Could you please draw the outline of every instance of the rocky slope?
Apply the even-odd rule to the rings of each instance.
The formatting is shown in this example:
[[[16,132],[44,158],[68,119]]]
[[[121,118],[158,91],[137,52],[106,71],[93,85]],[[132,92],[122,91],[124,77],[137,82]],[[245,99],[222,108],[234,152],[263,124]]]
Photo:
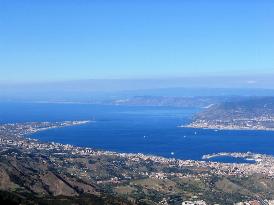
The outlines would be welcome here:
[[[20,204],[96,204],[100,205],[107,204],[115,204],[119,205],[132,203],[128,201],[118,197],[105,194],[93,181],[80,180],[79,178],[71,176],[66,173],[61,173],[55,168],[54,163],[50,164],[46,156],[42,156],[23,153],[15,149],[6,152],[2,152],[0,158],[0,200],[1,204],[9,203]]]

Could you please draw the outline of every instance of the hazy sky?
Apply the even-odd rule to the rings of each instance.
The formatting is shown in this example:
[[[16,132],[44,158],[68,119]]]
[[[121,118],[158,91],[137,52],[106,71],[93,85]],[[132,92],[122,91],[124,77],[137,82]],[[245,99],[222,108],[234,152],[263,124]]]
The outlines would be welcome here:
[[[0,0],[0,81],[37,81],[105,78],[162,78],[192,76],[240,75],[274,74],[274,0],[268,0],[154,0],[16,0]]]

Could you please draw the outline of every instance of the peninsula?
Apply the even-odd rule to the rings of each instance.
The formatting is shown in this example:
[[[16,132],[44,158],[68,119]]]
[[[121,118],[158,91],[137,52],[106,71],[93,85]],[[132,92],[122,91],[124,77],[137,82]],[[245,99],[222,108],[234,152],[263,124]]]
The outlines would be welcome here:
[[[191,123],[187,125],[183,125],[182,127],[197,128],[223,130],[267,130],[274,131],[274,97],[253,97],[238,101],[230,101],[217,104],[213,105],[206,109],[196,115]]]

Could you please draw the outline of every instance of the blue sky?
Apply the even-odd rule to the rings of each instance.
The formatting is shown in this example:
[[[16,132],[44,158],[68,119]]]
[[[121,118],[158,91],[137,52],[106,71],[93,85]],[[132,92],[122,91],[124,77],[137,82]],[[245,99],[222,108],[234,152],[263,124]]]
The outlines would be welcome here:
[[[274,0],[229,0],[225,1],[215,0],[115,0],[16,0],[0,0],[0,81],[17,82],[48,81],[111,78],[167,78],[191,76],[250,76],[274,74]]]

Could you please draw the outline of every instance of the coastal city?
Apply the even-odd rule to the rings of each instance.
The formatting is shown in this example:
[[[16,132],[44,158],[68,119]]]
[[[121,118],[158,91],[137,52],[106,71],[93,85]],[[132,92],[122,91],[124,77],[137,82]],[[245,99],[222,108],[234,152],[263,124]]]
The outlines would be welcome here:
[[[108,151],[97,150],[90,148],[73,146],[68,144],[63,144],[52,142],[47,144],[36,139],[26,138],[24,136],[38,132],[50,129],[86,124],[92,121],[87,120],[85,121],[72,121],[56,122],[52,123],[48,122],[40,122],[5,124],[0,126],[1,142],[1,147],[16,147],[29,150],[36,150],[53,151],[54,153],[58,153],[87,156],[95,156],[108,155],[125,158],[137,162],[144,160],[150,160],[157,163],[168,164],[173,164],[180,167],[189,166],[210,167],[213,174],[228,175],[239,175],[245,176],[258,173],[264,173],[268,177],[274,177],[274,157],[262,154],[244,153],[224,153],[210,154],[202,156],[202,160],[207,160],[211,158],[222,156],[229,156],[237,158],[244,158],[249,160],[253,160],[257,163],[251,164],[242,164],[232,163],[230,164],[206,161],[183,160],[172,158],[167,158],[139,153],[135,154],[131,153],[120,153]]]
[[[228,120],[216,120],[198,119],[188,125],[184,125],[180,127],[197,128],[207,129],[226,130],[263,130],[274,131],[274,117],[272,116],[259,116],[261,117],[247,118],[243,118]]]
[[[258,175],[262,176],[264,180],[270,181],[274,181],[274,158],[268,155],[248,153],[220,153],[204,155],[200,161],[188,160],[183,160],[150,155],[146,155],[139,153],[120,153],[108,151],[97,150],[92,148],[80,147],[52,142],[46,143],[32,138],[31,134],[50,129],[55,129],[68,126],[75,126],[93,122],[90,121],[67,121],[63,122],[36,122],[24,123],[4,124],[0,125],[1,158],[8,158],[13,157],[17,159],[22,159],[22,156],[30,154],[43,159],[42,164],[52,164],[59,173],[66,173],[73,177],[86,181],[93,181],[96,185],[103,189],[109,189],[110,186],[115,187],[114,192],[123,195],[125,194],[130,195],[130,189],[134,194],[136,187],[141,186],[149,187],[162,193],[163,198],[155,200],[160,204],[193,204],[202,205],[207,204],[204,200],[202,192],[190,191],[184,194],[188,200],[168,198],[164,197],[167,193],[176,193],[175,184],[181,181],[186,181],[197,184],[208,183],[212,183],[213,178],[235,177],[239,179],[252,177]],[[210,161],[214,157],[227,156],[238,158],[243,158],[254,161],[254,163],[222,163]],[[250,202],[240,202],[237,204],[273,204],[272,199],[257,196]],[[101,174],[96,173],[95,165],[90,164],[91,160],[95,164],[99,163],[101,168]],[[164,182],[169,186],[166,188],[160,188],[155,184]],[[103,171],[105,169],[110,171]],[[151,167],[149,170],[148,165]]]

